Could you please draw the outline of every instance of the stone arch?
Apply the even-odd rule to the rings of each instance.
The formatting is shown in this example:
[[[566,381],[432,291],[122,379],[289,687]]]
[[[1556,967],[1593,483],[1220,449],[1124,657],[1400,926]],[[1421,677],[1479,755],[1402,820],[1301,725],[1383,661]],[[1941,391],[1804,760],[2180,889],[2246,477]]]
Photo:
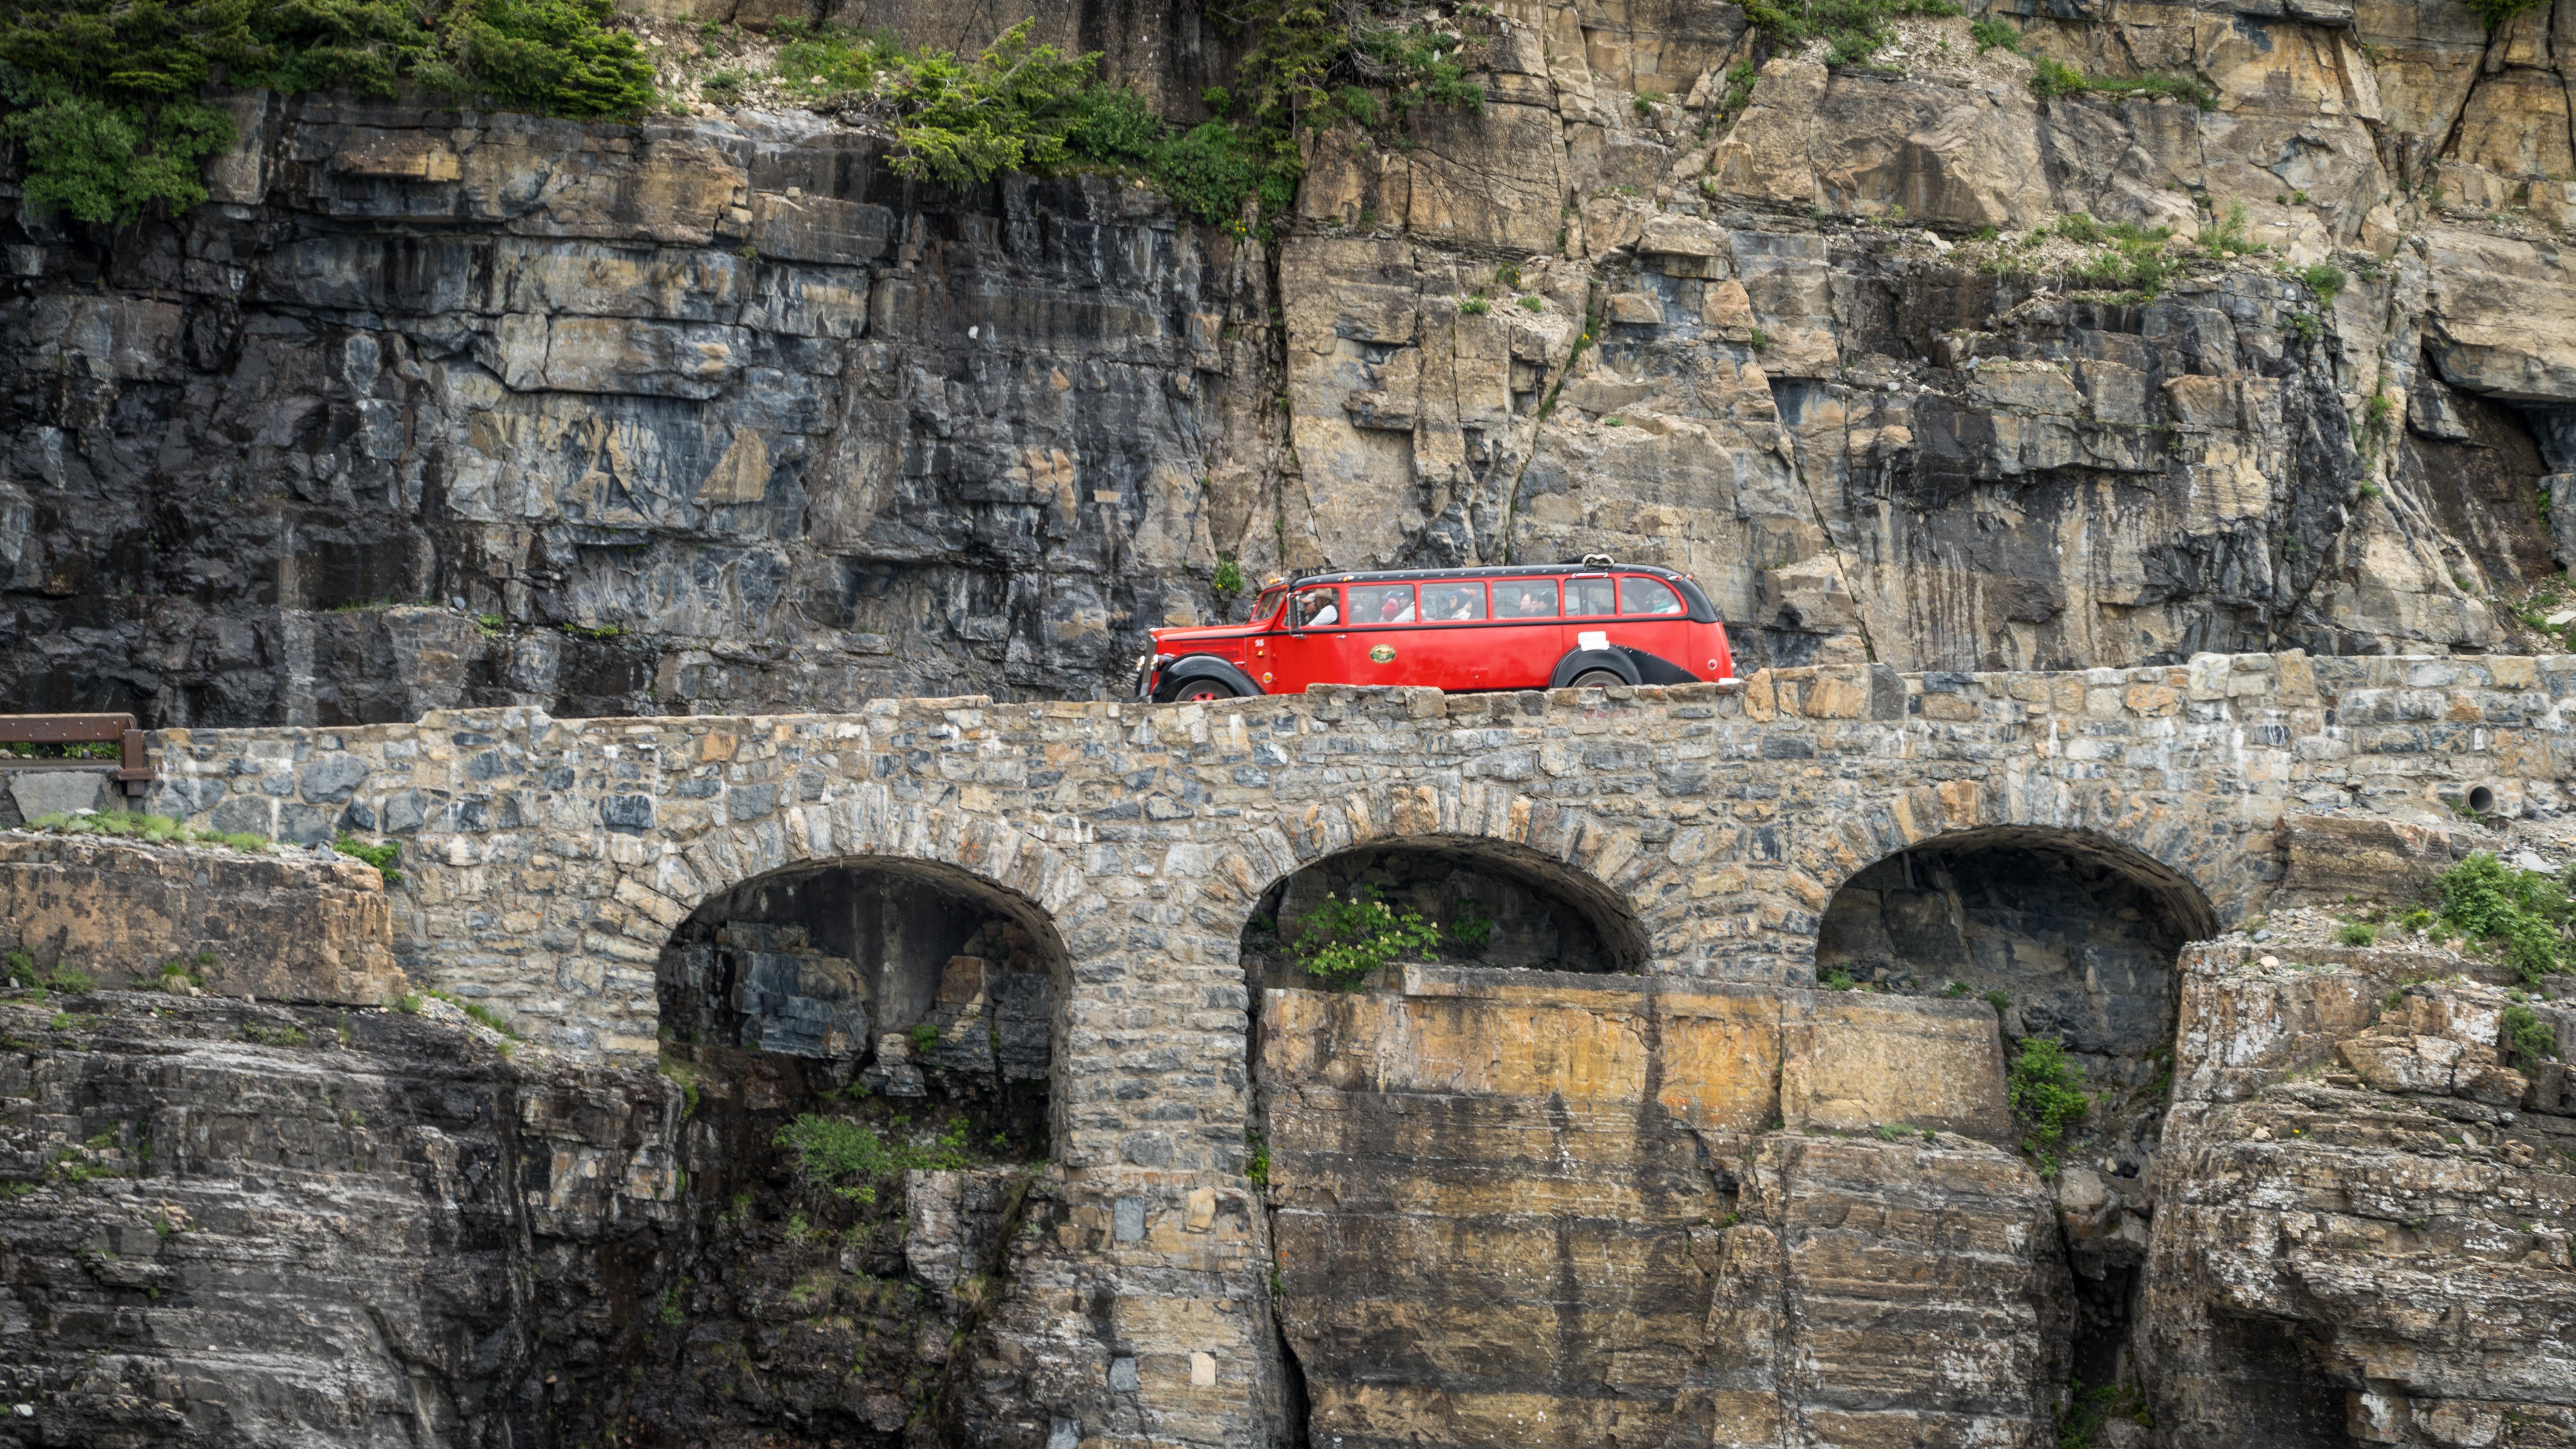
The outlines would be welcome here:
[[[1444,933],[1438,959],[1458,964],[1630,973],[1644,970],[1650,955],[1647,932],[1620,891],[1556,858],[1518,843],[1478,835],[1384,835],[1318,857],[1273,880],[1258,897],[1246,931],[1246,965],[1251,968],[1267,921],[1271,940],[1282,942],[1325,893],[1376,892],[1392,906],[1416,912]],[[1274,970],[1269,984],[1301,984]]]
[[[2035,1146],[2124,1212],[2135,1204],[2137,1231],[2069,1236],[2059,1247],[2072,1273],[2076,1314],[2071,1350],[2082,1381],[2102,1385],[2125,1371],[2144,1260],[2147,1169],[2160,1134],[2179,1012],[2181,947],[2218,929],[2218,910],[2191,876],[2136,846],[2082,827],[1998,823],[1934,833],[1845,877],[1819,917],[1813,955],[1821,986],[1960,999],[1960,1008],[1992,1003],[2007,1062],[2028,1054],[2034,1068],[2052,1062],[2051,1041],[2077,1071],[2090,1101],[2062,1138]]]
[[[2165,894],[2198,937],[2213,935],[2269,886],[2268,873],[2246,850],[2241,833],[2227,817],[2188,801],[2131,793],[2105,786],[2071,786],[2051,778],[2016,772],[1993,784],[1969,779],[1918,787],[1842,815],[1823,830],[1802,835],[1789,861],[1804,881],[1797,893],[1818,909],[1855,876],[1888,858],[1945,841],[1973,846],[2005,843],[2019,831],[2023,840],[2058,842],[2071,850],[2089,853]],[[1797,923],[1803,944],[1812,949],[1818,922],[1812,918]]]
[[[912,820],[904,831],[870,839],[905,850],[851,850],[862,838],[823,828],[736,841],[698,855],[697,866],[767,864],[759,873],[694,892],[695,908],[670,928],[656,970],[665,1072],[684,1082],[681,1212],[691,1227],[653,1267],[657,1315],[686,1314],[692,1333],[647,1339],[643,1359],[654,1371],[634,1395],[647,1420],[699,1430],[722,1423],[809,1441],[878,1443],[933,1384],[939,1417],[973,1414],[964,1380],[938,1372],[948,1356],[993,1353],[984,1292],[1012,1243],[1053,1225],[1055,1207],[1028,1201],[1029,1177],[1065,1140],[1072,953],[1055,911],[975,863],[1042,885],[1046,863],[982,822]],[[798,1318],[772,1381],[754,1396],[731,1390],[740,1343],[776,1330],[782,1291]]]
[[[1654,922],[1631,888],[1658,867],[1632,827],[1602,821],[1588,813],[1475,780],[1377,787],[1281,812],[1275,824],[1260,827],[1219,877],[1231,880],[1232,890],[1212,895],[1209,903],[1253,911],[1284,882],[1325,862],[1371,851],[1416,850],[1447,852],[1567,899],[1603,941],[1621,971],[1644,970],[1654,954]]]
[[[683,844],[668,842],[657,852],[620,863],[605,901],[595,903],[590,951],[636,966],[653,965],[654,984],[630,1000],[623,1010],[648,1045],[661,1017],[659,965],[673,934],[699,910],[728,891],[800,870],[839,868],[878,869],[948,880],[959,890],[990,892],[996,909],[1042,929],[1058,960],[1054,1037],[1062,1039],[1070,1003],[1068,946],[1101,906],[1082,867],[1041,834],[1010,819],[897,800],[881,786],[863,783],[828,801],[788,807],[765,819],[719,826]],[[1060,1059],[1048,1085],[1051,1110],[1061,1112],[1064,1097]],[[1059,1122],[1049,1132],[1060,1143],[1063,1133]]]

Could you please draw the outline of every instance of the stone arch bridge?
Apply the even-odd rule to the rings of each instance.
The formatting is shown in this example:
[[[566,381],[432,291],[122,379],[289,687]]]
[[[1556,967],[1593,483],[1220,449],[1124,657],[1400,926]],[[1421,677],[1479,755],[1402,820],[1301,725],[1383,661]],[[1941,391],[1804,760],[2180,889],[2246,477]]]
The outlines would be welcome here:
[[[1902,675],[1885,667],[1791,668],[1724,685],[1468,696],[1351,687],[1202,706],[888,699],[846,715],[557,720],[523,708],[436,713],[414,724],[158,732],[151,809],[202,825],[314,844],[346,830],[405,842],[394,906],[397,954],[413,979],[481,1002],[565,1057],[644,1065],[656,1054],[657,969],[675,929],[719,894],[797,866],[899,859],[978,880],[1060,942],[1051,1088],[1053,1159],[1095,1211],[1052,1271],[1066,1295],[1084,1274],[1162,1265],[1111,1343],[1033,1325],[1024,1336],[1059,1349],[1020,1395],[1091,1436],[1262,1443],[1283,1401],[1281,1358],[1245,1306],[1267,1301],[1271,1226],[1244,1205],[1252,1055],[1293,1066],[1297,1043],[1255,1042],[1238,941],[1265,890],[1302,868],[1358,846],[1451,843],[1542,865],[1635,943],[1625,979],[1418,971],[1407,993],[1517,1000],[1667,1022],[1644,1050],[1676,1053],[1684,1019],[1726,1032],[1729,1092],[1676,1086],[1669,1068],[1647,1069],[1637,1088],[1701,1132],[1755,1131],[1799,1114],[1801,1020],[1881,1033],[1903,1060],[1993,1075],[1992,1026],[1950,1030],[1982,1003],[1843,998],[1812,990],[1819,919],[1839,886],[1875,863],[1933,840],[2046,842],[2109,864],[2164,896],[2196,935],[2253,911],[2282,873],[2282,821],[2305,812],[2429,819],[2472,793],[2504,813],[2565,810],[2576,770],[2576,658],[2317,658],[2296,655],[2198,656],[2184,666],[2060,673]],[[1815,1113],[1903,1116],[1907,1107],[1818,1087],[1802,1098]],[[1943,1107],[1914,1082],[1937,1125],[1973,1131],[1993,1104]],[[1319,1415],[1328,1397],[1311,1343],[1302,1354]],[[1688,1398],[1677,1377],[1654,1392],[1666,1413]],[[1538,1094],[1560,1104],[1578,1087],[1553,1077]]]

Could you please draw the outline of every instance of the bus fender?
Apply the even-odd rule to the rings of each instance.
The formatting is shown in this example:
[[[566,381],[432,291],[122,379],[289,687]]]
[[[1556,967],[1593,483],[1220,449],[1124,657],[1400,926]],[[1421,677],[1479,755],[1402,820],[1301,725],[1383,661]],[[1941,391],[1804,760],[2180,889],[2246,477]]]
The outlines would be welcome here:
[[[1221,678],[1243,696],[1260,696],[1267,693],[1253,678],[1232,662],[1215,655],[1200,654],[1182,657],[1163,671],[1159,689],[1165,690],[1191,679],[1209,677]]]
[[[1574,678],[1589,670],[1599,669],[1615,673],[1631,685],[1644,683],[1638,664],[1628,656],[1632,651],[1615,648],[1572,651],[1563,656],[1554,670],[1548,688],[1555,689],[1569,687]]]

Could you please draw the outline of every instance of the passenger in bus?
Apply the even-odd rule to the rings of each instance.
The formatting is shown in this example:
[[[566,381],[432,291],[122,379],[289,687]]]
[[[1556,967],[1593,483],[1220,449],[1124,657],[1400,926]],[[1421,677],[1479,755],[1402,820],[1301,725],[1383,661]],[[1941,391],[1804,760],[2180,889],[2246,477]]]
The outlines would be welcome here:
[[[1301,595],[1298,601],[1300,628],[1327,627],[1337,623],[1339,618],[1335,594],[1329,590],[1320,590]]]
[[[1437,622],[1473,621],[1482,618],[1482,587],[1478,585],[1453,585],[1449,586],[1425,586],[1422,592],[1423,606],[1426,617]]]
[[[1390,593],[1381,604],[1379,622],[1384,623],[1412,622],[1414,618],[1414,609],[1408,593]]]
[[[1553,584],[1536,585],[1523,585],[1517,588],[1507,600],[1498,600],[1498,616],[1506,618],[1533,618],[1553,616],[1556,611]]]

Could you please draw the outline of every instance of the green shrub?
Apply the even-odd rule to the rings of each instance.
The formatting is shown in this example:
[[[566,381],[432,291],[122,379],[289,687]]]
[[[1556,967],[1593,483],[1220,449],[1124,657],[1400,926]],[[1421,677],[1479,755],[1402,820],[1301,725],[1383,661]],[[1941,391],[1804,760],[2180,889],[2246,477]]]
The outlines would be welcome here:
[[[1860,66],[1869,64],[1878,49],[1893,37],[1887,22],[1899,16],[1956,16],[1962,11],[1948,0],[1750,0],[1745,9],[1746,18],[1776,50],[1793,49],[1819,36],[1826,41],[1829,65]]]
[[[1848,991],[1853,989],[1857,983],[1848,972],[1839,968],[1834,968],[1820,976],[1818,984],[1826,989],[1837,991]]]
[[[2225,256],[2260,254],[2270,250],[2266,245],[2251,241],[2247,234],[2247,216],[2243,202],[2232,203],[2226,216],[2201,236],[2201,245],[2214,255]]]
[[[2000,1019],[2011,1007],[2011,995],[2000,989],[1991,989],[1984,993],[1984,998]]]
[[[2081,243],[2094,244],[2103,241],[2103,229],[2088,213],[2078,212],[2062,216],[2053,229],[2061,237]]]
[[[2348,947],[2367,947],[2375,944],[2377,932],[2374,927],[2361,923],[2346,923],[2337,933],[2337,942]]]
[[[1478,316],[1490,313],[1490,301],[1480,295],[1461,299],[1458,305],[1458,310],[1463,315]]]
[[[1471,896],[1461,899],[1445,932],[1446,938],[1449,942],[1470,953],[1481,951],[1490,941],[1495,923],[1483,911],[1480,902]]]
[[[2321,305],[2330,307],[2348,282],[2347,274],[2332,262],[2321,261],[2302,270],[2298,275],[2317,297]]]
[[[0,0],[0,133],[22,153],[27,207],[94,223],[130,223],[149,207],[182,212],[205,201],[201,165],[234,143],[230,118],[198,97],[210,83],[302,92],[346,85],[362,95],[391,96],[402,79],[514,109],[581,117],[640,113],[653,103],[652,69],[632,35],[609,29],[610,0],[456,0],[442,7],[377,0],[292,0],[255,6],[246,0]]]
[[[415,73],[432,86],[492,100],[503,107],[576,118],[637,114],[654,104],[653,67],[631,34],[606,28],[613,11],[609,0],[459,0],[442,15],[442,31],[452,61],[423,63]]]
[[[2468,935],[2500,946],[2508,964],[2529,984],[2576,967],[2576,950],[2571,950],[2569,923],[2576,918],[2576,902],[2570,902],[2569,879],[2507,867],[2489,852],[2477,852],[2438,877],[2434,884],[2439,920]]]
[[[926,1020],[917,1023],[908,1031],[907,1038],[913,1051],[917,1053],[927,1052],[939,1044],[941,1035],[938,1025]]]
[[[879,1187],[910,1170],[955,1170],[967,1163],[968,1123],[960,1117],[943,1134],[926,1146],[889,1138],[874,1128],[850,1119],[805,1113],[779,1128],[772,1143],[790,1150],[798,1177],[806,1185],[864,1205],[876,1203]],[[891,1125],[900,1132],[908,1120],[896,1117]]]
[[[1151,161],[1152,178],[1183,213],[1205,224],[1220,225],[1236,219],[1246,198],[1258,198],[1266,211],[1285,212],[1294,195],[1294,172],[1264,161],[1237,126],[1212,120],[1199,125],[1164,145]]]
[[[1066,145],[1075,158],[1099,164],[1150,166],[1163,147],[1165,123],[1131,87],[1092,86],[1073,101],[1071,122],[1066,133]]]
[[[1385,904],[1374,886],[1360,886],[1346,899],[1331,894],[1303,919],[1298,936],[1289,946],[1290,955],[1305,971],[1335,985],[1349,985],[1396,960],[1415,955],[1428,960],[1440,936],[1416,911],[1398,911]]]
[[[2047,1173],[2053,1174],[2057,1162],[2053,1151],[2063,1140],[2068,1126],[2088,1113],[2093,1099],[2081,1089],[2081,1076],[2075,1064],[2066,1058],[2063,1044],[2053,1037],[2033,1036],[2024,1039],[2008,1074],[2008,1096],[2013,1111],[2028,1129],[2022,1147],[2041,1160]]]
[[[366,843],[344,833],[335,840],[333,847],[336,852],[362,861],[376,868],[387,885],[398,884],[402,878],[400,872],[394,868],[393,862],[399,858],[400,846],[397,842]]]
[[[2501,1015],[2503,1047],[2527,1069],[2557,1056],[2555,1031],[2527,1006],[2511,1005]]]
[[[2127,77],[2088,77],[2080,68],[2045,57],[2034,59],[2030,87],[2042,99],[2090,94],[2113,96],[2164,96],[2188,101],[2203,110],[2214,110],[2218,101],[2215,90],[2188,77],[2158,73]]]
[[[2303,343],[2314,343],[2322,337],[2324,328],[2321,321],[2314,313],[2300,311],[2291,313],[2285,319],[2290,333]]]
[[[2549,0],[2468,0],[2470,10],[2482,20],[2490,34],[2520,14],[2546,5]]]
[[[1979,18],[1971,23],[1970,32],[1980,55],[1993,47],[2019,53],[2020,32],[2005,22],[1991,18]]]

